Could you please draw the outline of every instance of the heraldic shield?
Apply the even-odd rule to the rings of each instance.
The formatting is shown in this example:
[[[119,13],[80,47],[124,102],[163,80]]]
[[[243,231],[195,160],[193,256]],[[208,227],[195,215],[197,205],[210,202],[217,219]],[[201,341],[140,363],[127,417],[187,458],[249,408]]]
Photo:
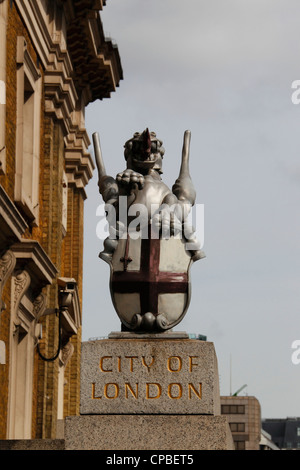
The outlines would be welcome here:
[[[149,238],[145,239],[141,238],[134,239],[127,234],[127,238],[118,240],[118,245],[112,257],[111,266],[110,288],[113,304],[120,319],[127,329],[138,331],[161,331],[170,329],[180,322],[187,311],[190,300],[190,267],[192,263],[191,253],[186,250],[185,243],[181,238],[171,237],[167,239]]]

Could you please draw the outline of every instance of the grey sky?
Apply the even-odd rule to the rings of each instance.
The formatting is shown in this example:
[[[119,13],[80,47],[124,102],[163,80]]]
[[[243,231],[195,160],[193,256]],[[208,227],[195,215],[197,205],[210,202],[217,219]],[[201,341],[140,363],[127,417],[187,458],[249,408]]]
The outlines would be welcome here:
[[[300,339],[300,224],[299,213],[300,191],[300,105],[291,104],[292,82],[300,77],[300,3],[294,0],[173,0],[109,0],[101,15],[105,32],[118,43],[125,78],[110,99],[88,105],[85,121],[89,135],[99,131],[107,172],[114,176],[125,167],[123,145],[134,133],[149,127],[162,139],[166,150],[163,165],[165,183],[172,185],[179,171],[183,134],[187,128],[192,132],[190,164],[192,176],[197,192],[197,202],[205,205],[205,237],[204,250],[207,257],[192,266],[192,300],[188,313],[176,329],[205,335],[214,342],[218,358],[221,389],[222,394],[230,394],[230,356],[232,360],[232,393],[245,383],[249,386],[241,393],[257,396],[261,404],[263,417],[300,416],[299,388],[300,384],[300,365],[294,365],[291,360],[293,340]],[[108,265],[98,258],[103,242],[96,237],[96,208],[102,201],[97,188],[97,172],[87,187],[88,198],[85,207],[84,291],[83,296],[83,340],[104,335],[121,328],[110,299]]]

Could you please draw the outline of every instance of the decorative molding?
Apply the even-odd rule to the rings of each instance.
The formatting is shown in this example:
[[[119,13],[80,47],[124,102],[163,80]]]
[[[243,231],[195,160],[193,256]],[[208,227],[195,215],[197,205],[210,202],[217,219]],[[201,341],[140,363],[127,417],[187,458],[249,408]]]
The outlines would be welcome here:
[[[39,190],[40,152],[40,125],[41,111],[42,89],[41,75],[39,69],[32,58],[27,48],[27,42],[23,36],[17,36],[17,53],[16,57],[17,69],[17,90],[16,139],[15,166],[15,175],[14,198],[16,204],[24,215],[30,222],[31,225],[37,226],[39,221]],[[24,100],[25,92],[29,92],[30,89],[31,100]],[[27,138],[28,133],[30,136],[30,142]]]
[[[12,277],[12,315],[15,334],[23,331],[32,335],[35,339],[35,344],[38,340],[36,333],[39,329],[35,328],[45,311],[47,300],[47,295],[41,290],[47,285],[51,284],[54,278],[56,278],[57,270],[55,266],[37,241],[24,239],[22,242],[15,244],[10,248],[16,260],[16,269]]]
[[[21,240],[23,234],[28,226],[18,210],[9,197],[2,186],[0,184],[0,224],[1,228],[0,233],[0,253],[6,250],[14,243]]]
[[[22,270],[24,271],[18,271],[13,277],[13,307],[15,312],[17,312],[19,307],[19,305],[23,296],[27,290],[31,282],[31,278],[29,274],[26,270]]]
[[[52,115],[62,123],[64,134],[66,135],[70,132],[70,128],[72,125],[72,120],[71,116],[76,106],[78,100],[78,96],[72,79],[73,71],[71,63],[65,58],[69,57],[65,51],[58,59],[53,53],[49,56],[54,60],[46,66],[44,77],[45,95],[45,113]]]
[[[18,65],[21,65],[26,64],[32,76],[34,81],[38,80],[41,76],[40,73],[27,49],[27,43],[24,37],[22,36],[18,36],[17,39],[17,56],[16,61]]]
[[[14,244],[11,248],[17,259],[17,263],[21,266],[26,266],[26,270],[29,272],[32,279],[32,289],[38,292],[46,285],[51,284],[57,273],[58,272],[56,266],[52,262],[40,244],[34,240],[24,239],[22,242]]]
[[[12,318],[12,335],[18,335],[21,331],[26,334],[31,334],[35,339],[36,344],[41,333],[41,325],[38,325],[38,321],[45,311],[47,297],[43,292],[39,292],[36,297],[32,288],[32,278],[25,268],[24,270],[16,271],[12,278],[12,301],[13,305]]]
[[[47,298],[45,294],[41,292],[35,299],[33,303],[33,314],[35,318],[35,319],[37,323],[45,311]]]
[[[61,351],[60,359],[61,363],[64,367],[66,367],[73,354],[74,350],[74,346],[73,345],[69,340],[63,347]]]
[[[13,252],[9,250],[1,257],[0,262],[0,314],[6,307],[4,302],[2,299],[2,294],[4,286],[12,273],[15,267],[16,263],[16,258]]]
[[[67,32],[69,51],[75,72],[74,80],[78,89],[89,89],[91,95],[89,102],[99,99],[109,98],[112,92],[114,92],[123,78],[123,73],[118,48],[111,40],[105,37],[102,24],[99,13],[90,2],[85,2],[87,1],[76,4],[74,17],[69,22]]]
[[[66,172],[68,180],[68,185],[75,185],[79,189],[84,189],[87,183],[92,176],[93,175],[94,165],[93,161],[91,159],[89,154],[85,154],[79,149],[75,147],[67,147],[65,151]]]
[[[117,46],[105,37],[99,11],[106,4],[106,0],[78,0],[74,2],[63,0],[50,2],[29,0],[15,0],[18,8],[42,63],[44,71],[45,111],[47,115],[53,116],[60,122],[65,136],[66,149],[65,156],[68,181],[79,189],[83,189],[92,176],[94,165],[92,158],[88,150],[90,143],[84,124],[84,118],[79,124],[77,120],[78,105],[81,112],[90,102],[98,99],[109,98],[111,92],[115,91],[123,75],[121,63]],[[56,6],[63,6],[63,10]],[[60,17],[62,11],[65,16]]]

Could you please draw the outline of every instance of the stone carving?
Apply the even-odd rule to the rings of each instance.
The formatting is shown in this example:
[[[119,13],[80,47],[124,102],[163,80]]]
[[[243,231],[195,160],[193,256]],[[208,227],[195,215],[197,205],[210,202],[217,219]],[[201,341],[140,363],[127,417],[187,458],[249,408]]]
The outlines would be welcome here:
[[[4,253],[4,254],[0,260],[0,313],[6,308],[5,304],[1,297],[2,297],[3,288],[9,277],[11,275],[16,264],[16,258],[13,252],[9,250]]]
[[[37,323],[43,314],[46,307],[46,302],[47,298],[45,294],[41,292],[38,295],[35,299],[33,303],[33,313]]]
[[[64,345],[62,349],[61,360],[62,366],[63,364],[65,368],[66,367],[73,354],[74,350],[74,347],[72,343],[71,343],[69,339]]]
[[[26,270],[24,270],[16,273],[13,278],[14,282],[13,301],[14,311],[17,312],[19,304],[21,300],[24,293],[25,293],[29,286],[31,281],[31,277],[30,276]]]
[[[187,310],[190,298],[190,265],[205,256],[201,250],[193,229],[188,223],[188,216],[195,202],[196,194],[190,175],[189,166],[190,130],[184,133],[181,165],[179,175],[171,190],[162,180],[162,164],[164,153],[163,142],[157,138],[155,133],[147,129],[141,133],[136,133],[125,144],[124,156],[128,166],[114,178],[107,175],[102,157],[98,133],[93,134],[94,149],[99,178],[98,183],[100,193],[105,203],[106,216],[109,227],[109,235],[104,242],[104,249],[99,256],[111,266],[110,286],[113,305],[123,324],[123,329],[138,331],[157,332],[170,329],[181,321]]]

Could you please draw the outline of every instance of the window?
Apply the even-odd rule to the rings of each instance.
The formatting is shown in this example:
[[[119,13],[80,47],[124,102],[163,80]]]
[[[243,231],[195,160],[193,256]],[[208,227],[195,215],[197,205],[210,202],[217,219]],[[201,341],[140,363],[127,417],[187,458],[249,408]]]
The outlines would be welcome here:
[[[27,50],[26,42],[23,37],[18,37],[17,50],[17,125],[16,150],[15,201],[27,221],[33,225],[38,225],[39,205],[39,186],[40,132],[41,87],[41,80],[39,72],[30,55]]]
[[[234,441],[235,449],[238,450],[245,450],[245,441]]]
[[[300,427],[297,427],[297,436],[300,436]]]
[[[245,405],[222,405],[221,408],[221,414],[245,414]]]
[[[229,423],[231,431],[234,432],[245,432],[245,423]]]

